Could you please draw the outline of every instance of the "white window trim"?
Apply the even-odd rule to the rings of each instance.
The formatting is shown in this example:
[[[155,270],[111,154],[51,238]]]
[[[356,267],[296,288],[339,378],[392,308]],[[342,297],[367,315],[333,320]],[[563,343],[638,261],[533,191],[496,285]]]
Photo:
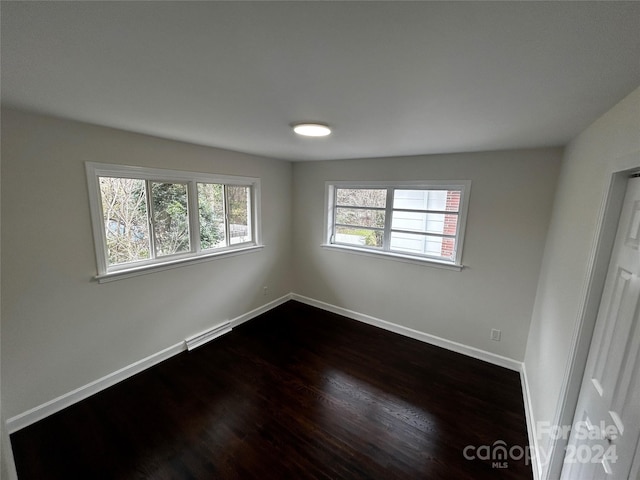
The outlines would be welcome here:
[[[95,277],[100,283],[149,273],[195,263],[252,252],[263,248],[261,227],[260,184],[259,178],[174,170],[89,162],[85,162],[89,197],[89,201],[98,272]],[[252,191],[250,219],[253,236],[253,241],[204,251],[199,249],[199,238],[194,239],[193,227],[190,231],[194,251],[109,267],[99,182],[100,176],[107,176],[166,182],[185,183],[194,188],[196,183],[211,183],[250,186]],[[192,226],[198,225],[197,198],[190,193],[189,197],[189,221]]]
[[[464,268],[462,257],[471,187],[471,180],[428,180],[425,181],[325,181],[325,219],[323,233],[323,242],[321,246],[329,250],[342,251],[416,264],[461,271]],[[407,254],[391,251],[333,243],[331,238],[333,229],[333,212],[335,208],[335,189],[351,187],[356,188],[406,188],[411,187],[423,189],[438,189],[461,190],[460,209],[458,213],[458,224],[456,258],[452,261],[425,256]],[[385,220],[390,223],[390,216],[388,210]],[[387,210],[392,208],[388,201]]]

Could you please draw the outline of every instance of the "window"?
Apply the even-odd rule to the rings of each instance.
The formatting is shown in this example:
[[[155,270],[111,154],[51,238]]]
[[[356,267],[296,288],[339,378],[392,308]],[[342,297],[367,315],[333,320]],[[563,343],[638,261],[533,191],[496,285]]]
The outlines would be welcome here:
[[[462,245],[470,185],[468,181],[450,182],[426,182],[376,183],[331,182],[327,184],[327,222],[326,241],[328,245],[405,258],[461,266]]]
[[[259,179],[243,177],[219,176],[208,174],[91,163],[86,164],[98,268],[98,278],[118,275],[151,267],[250,249],[259,246],[257,222]]]

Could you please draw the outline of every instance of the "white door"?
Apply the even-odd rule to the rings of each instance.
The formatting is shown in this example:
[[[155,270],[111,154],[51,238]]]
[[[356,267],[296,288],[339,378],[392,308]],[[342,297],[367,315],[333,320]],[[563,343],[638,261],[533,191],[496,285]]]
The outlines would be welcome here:
[[[562,473],[562,480],[640,480],[638,469],[640,446],[640,359],[638,355],[640,343],[640,236],[640,178],[630,178],[628,184],[590,350]]]

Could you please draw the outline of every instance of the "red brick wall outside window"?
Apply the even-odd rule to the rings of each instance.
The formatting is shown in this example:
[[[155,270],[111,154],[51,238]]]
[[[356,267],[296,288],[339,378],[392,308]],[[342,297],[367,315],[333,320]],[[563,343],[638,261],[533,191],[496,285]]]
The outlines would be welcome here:
[[[460,206],[460,200],[461,192],[457,191],[448,191],[446,201],[446,211],[452,211],[459,212]],[[444,227],[443,234],[448,235],[456,235],[458,215],[446,214],[444,221]],[[444,257],[453,259],[455,248],[455,239],[451,238],[444,238],[442,243],[441,254]]]

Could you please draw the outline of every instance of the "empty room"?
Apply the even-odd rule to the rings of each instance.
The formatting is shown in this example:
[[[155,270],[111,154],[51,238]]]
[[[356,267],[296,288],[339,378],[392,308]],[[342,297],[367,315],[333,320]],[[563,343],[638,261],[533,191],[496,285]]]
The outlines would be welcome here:
[[[640,2],[206,1],[1,1],[0,342],[1,479],[427,479],[640,480],[640,56]]]

